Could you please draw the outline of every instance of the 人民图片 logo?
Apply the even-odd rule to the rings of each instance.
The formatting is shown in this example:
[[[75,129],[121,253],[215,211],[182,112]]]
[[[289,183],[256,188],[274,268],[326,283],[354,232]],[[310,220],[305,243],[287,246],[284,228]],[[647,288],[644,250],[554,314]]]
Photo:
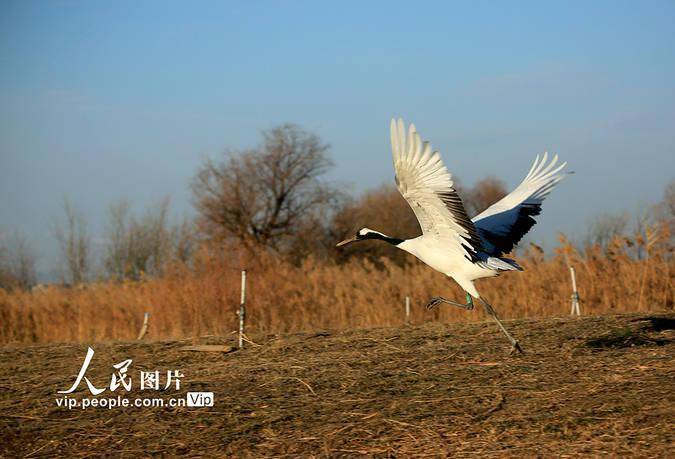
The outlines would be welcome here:
[[[57,394],[65,394],[56,399],[57,406],[72,409],[78,407],[85,409],[89,407],[101,407],[111,409],[117,407],[127,407],[131,406],[142,407],[184,406],[191,407],[213,406],[214,401],[213,392],[188,392],[185,396],[179,397],[161,398],[139,397],[130,399],[119,395],[112,397],[100,396],[108,389],[112,394],[122,387],[125,395],[134,389],[134,380],[129,370],[132,364],[133,359],[127,359],[113,365],[109,385],[102,387],[99,383],[95,384],[86,375],[94,354],[94,350],[90,346],[75,380],[67,390],[58,390]],[[161,372],[157,370],[151,371],[139,371],[138,384],[139,391],[156,391],[164,394],[171,389],[178,391],[181,387],[181,380],[184,376],[181,370],[174,369]],[[94,396],[77,399],[68,395],[76,391],[83,381],[85,382],[90,394]]]
[[[127,372],[133,360],[128,359],[114,365],[109,386],[109,390],[112,392],[116,391],[121,385],[128,393],[132,388],[132,381]],[[88,388],[92,395],[98,395],[105,391],[105,388],[97,388],[85,375],[86,372],[94,355],[94,350],[90,347],[76,379],[72,386],[67,390],[57,392],[61,394],[73,393],[84,379]],[[140,390],[145,390],[149,389],[160,390],[160,372],[157,370],[153,372],[140,371]],[[169,370],[166,374],[166,383],[163,389],[166,390],[175,382],[175,389],[180,390],[180,380],[184,375],[178,370]]]

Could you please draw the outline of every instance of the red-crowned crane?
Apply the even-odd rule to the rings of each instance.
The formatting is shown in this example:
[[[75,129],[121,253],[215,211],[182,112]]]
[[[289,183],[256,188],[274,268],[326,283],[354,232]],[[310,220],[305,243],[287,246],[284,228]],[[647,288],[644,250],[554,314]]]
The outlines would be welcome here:
[[[433,150],[429,142],[422,142],[413,123],[406,130],[403,120],[391,120],[391,140],[397,187],[416,215],[423,234],[416,238],[405,240],[389,236],[368,228],[361,229],[352,237],[337,244],[338,248],[352,242],[377,239],[387,242],[413,255],[434,269],[454,279],[466,292],[466,304],[459,303],[440,297],[433,298],[426,306],[430,309],[442,303],[452,304],[469,310],[474,308],[473,298],[480,300],[487,312],[497,323],[512,345],[512,351],[522,352],[520,345],[509,333],[499,319],[494,309],[478,292],[474,284],[474,280],[496,276],[503,271],[522,271],[521,267],[513,260],[505,257],[537,221],[533,218],[540,214],[542,202],[550,192],[568,173],[562,171],[566,163],[558,164],[557,154],[548,162],[548,154],[536,158],[529,172],[521,183],[509,194],[472,219],[468,217],[460,197],[453,186],[452,176],[444,165],[438,152]]]

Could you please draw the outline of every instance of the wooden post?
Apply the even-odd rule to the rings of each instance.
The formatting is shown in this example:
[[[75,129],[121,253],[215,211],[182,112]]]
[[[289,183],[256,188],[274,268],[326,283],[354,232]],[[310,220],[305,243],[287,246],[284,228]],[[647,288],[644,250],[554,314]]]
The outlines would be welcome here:
[[[576,280],[575,271],[574,267],[570,266],[570,272],[572,283],[572,288],[573,292],[571,296],[571,315],[580,316],[580,297],[577,288]]]
[[[246,287],[246,270],[241,270],[241,292],[240,305],[238,314],[239,318],[239,339],[238,344],[239,348],[243,348],[244,338],[245,316]]]
[[[144,313],[144,318],[143,323],[141,329],[137,338],[137,340],[142,340],[147,332],[149,327],[149,315],[151,315],[147,312]]]
[[[411,297],[407,296],[405,298],[405,318],[406,324],[410,324],[410,298]]]

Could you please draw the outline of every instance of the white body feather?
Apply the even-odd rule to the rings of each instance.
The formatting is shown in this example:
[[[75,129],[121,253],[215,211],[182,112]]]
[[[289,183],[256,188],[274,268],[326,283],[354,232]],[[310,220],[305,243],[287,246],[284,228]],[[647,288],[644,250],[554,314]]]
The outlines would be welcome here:
[[[405,241],[397,246],[413,255],[435,270],[452,278],[468,293],[477,298],[479,294],[472,281],[481,278],[492,277],[498,275],[498,271],[478,264],[473,263],[464,256],[464,250],[451,241],[422,235],[416,238]]]

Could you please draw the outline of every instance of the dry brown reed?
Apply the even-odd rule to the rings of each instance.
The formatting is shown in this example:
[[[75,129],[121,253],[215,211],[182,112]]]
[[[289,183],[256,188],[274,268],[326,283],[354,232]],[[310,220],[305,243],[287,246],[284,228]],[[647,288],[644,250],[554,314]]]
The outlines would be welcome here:
[[[240,292],[239,264],[202,252],[192,267],[174,266],[164,277],[137,282],[103,282],[70,289],[54,286],[38,292],[0,292],[0,343],[28,342],[131,340],[137,335],[145,312],[151,313],[148,339],[195,337],[210,334],[226,335],[237,329],[236,311]],[[249,264],[249,291],[247,313],[249,334],[400,325],[404,323],[404,297],[412,298],[412,323],[432,320],[454,322],[483,320],[485,315],[478,308],[471,312],[445,306],[428,313],[423,306],[434,295],[463,299],[463,292],[454,282],[416,261],[402,267],[383,259],[380,267],[358,260],[339,265],[310,259],[297,267],[265,253]],[[673,310],[673,255],[667,237],[655,238],[648,235],[630,239],[617,237],[606,251],[594,246],[580,253],[563,237],[553,256],[547,258],[535,244],[518,254],[518,260],[525,270],[478,282],[478,288],[504,318],[523,318],[568,315],[570,310],[569,264],[575,265],[584,315],[641,311]]]

